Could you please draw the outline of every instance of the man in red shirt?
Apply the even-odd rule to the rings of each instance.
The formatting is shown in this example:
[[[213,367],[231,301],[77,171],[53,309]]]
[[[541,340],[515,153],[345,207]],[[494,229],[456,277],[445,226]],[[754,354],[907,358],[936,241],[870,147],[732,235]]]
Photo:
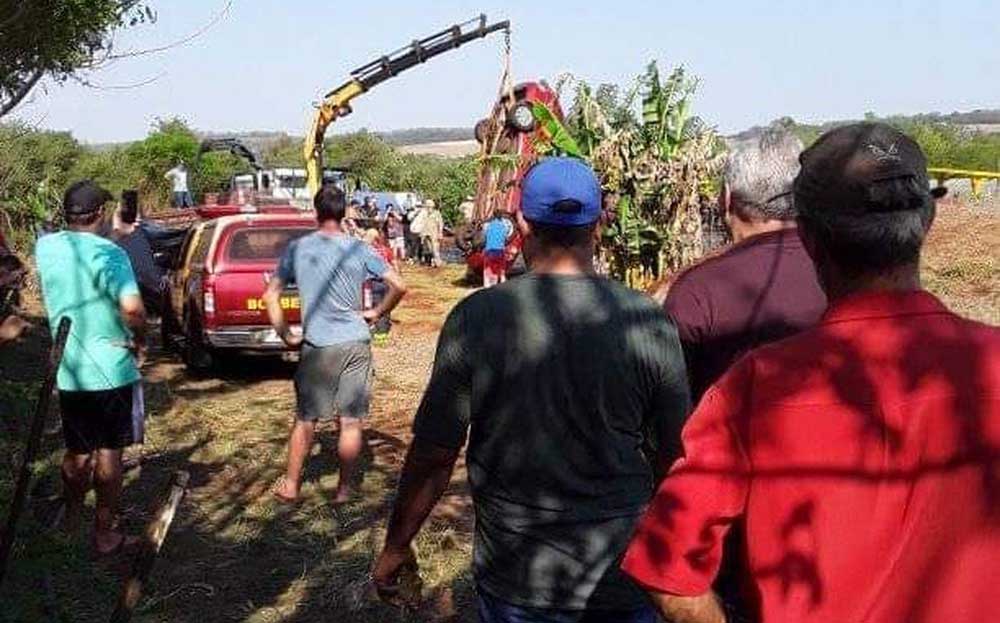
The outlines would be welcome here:
[[[919,285],[919,254],[939,193],[929,190],[925,158],[915,142],[884,124],[863,123],[832,130],[803,154],[794,189],[800,232],[831,304],[817,327],[750,353],[731,368],[706,394],[682,432],[685,457],[675,464],[648,509],[622,562],[623,570],[646,588],[666,619],[677,623],[726,621],[726,615],[710,588],[719,565],[723,539],[732,524],[742,516],[749,569],[745,584],[756,610],[748,614],[766,623],[894,623],[981,622],[994,615],[1000,564],[1000,330],[957,317]]]

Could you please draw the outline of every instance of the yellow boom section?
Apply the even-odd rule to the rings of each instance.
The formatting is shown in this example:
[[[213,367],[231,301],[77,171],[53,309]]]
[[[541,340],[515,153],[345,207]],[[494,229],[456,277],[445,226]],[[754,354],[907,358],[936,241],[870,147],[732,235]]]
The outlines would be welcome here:
[[[953,179],[969,179],[971,184],[972,194],[974,198],[980,197],[984,183],[990,180],[1000,180],[1000,172],[993,172],[966,170],[946,168],[930,167],[927,173],[934,178],[938,185],[943,185],[946,180]]]
[[[482,14],[476,18],[450,27],[420,40],[416,40],[397,50],[352,71],[350,80],[327,94],[319,107],[310,130],[305,139],[304,150],[307,174],[307,188],[313,197],[322,184],[324,136],[327,128],[333,121],[351,112],[350,101],[380,83],[397,75],[401,72],[419,65],[436,56],[455,49],[468,42],[484,38],[491,33],[502,31],[508,34],[507,51],[509,55],[510,22],[506,21],[488,24],[486,16]]]
[[[304,153],[307,176],[307,187],[312,198],[321,187],[322,179],[324,138],[327,127],[340,116],[349,112],[349,101],[365,92],[363,85],[355,79],[339,87],[326,97],[319,107],[310,130],[305,137],[304,146]]]

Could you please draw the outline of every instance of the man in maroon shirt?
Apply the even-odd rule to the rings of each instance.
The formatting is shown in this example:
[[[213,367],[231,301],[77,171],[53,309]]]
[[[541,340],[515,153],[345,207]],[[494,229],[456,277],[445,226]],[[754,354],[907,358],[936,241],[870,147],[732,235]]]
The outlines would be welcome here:
[[[815,324],[826,307],[826,299],[818,283],[813,265],[803,247],[796,229],[792,185],[799,168],[798,159],[803,144],[788,132],[772,128],[732,146],[726,165],[718,206],[736,243],[720,255],[705,260],[682,274],[669,289],[664,305],[665,311],[677,327],[686,359],[693,401],[697,400],[739,356],[758,346],[789,336]]]
[[[764,622],[977,623],[994,617],[1000,564],[1000,329],[959,318],[920,286],[919,252],[934,214],[935,191],[929,191],[925,157],[913,141],[884,124],[863,123],[832,130],[803,154],[794,189],[801,234],[831,303],[818,326],[754,351],[735,364],[706,394],[682,432],[685,457],[675,464],[648,509],[623,560],[623,570],[646,588],[666,619],[679,623],[726,621],[712,588],[726,531],[742,516],[749,566],[747,582],[756,602],[755,615]]]
[[[796,228],[792,186],[799,169],[798,159],[803,145],[794,135],[777,128],[770,128],[751,138],[732,145],[725,167],[718,205],[735,244],[721,254],[707,259],[682,274],[670,288],[663,307],[677,327],[685,357],[693,402],[697,403],[705,391],[742,355],[758,346],[787,337],[816,324],[826,306],[826,298],[818,282],[814,266],[802,244]],[[744,575],[745,555],[740,530],[731,531],[725,543],[725,556],[714,588],[733,610],[746,610],[745,597],[741,595],[740,577]]]

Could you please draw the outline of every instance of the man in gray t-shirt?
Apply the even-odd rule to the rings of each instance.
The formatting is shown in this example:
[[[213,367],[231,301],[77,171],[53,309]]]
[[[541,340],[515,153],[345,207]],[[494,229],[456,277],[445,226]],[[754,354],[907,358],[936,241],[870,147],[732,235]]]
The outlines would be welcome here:
[[[468,439],[467,463],[476,516],[473,565],[481,621],[552,621],[653,622],[656,616],[639,590],[618,571],[618,561],[653,490],[654,473],[677,457],[680,431],[689,406],[685,366],[676,331],[650,298],[592,273],[592,257],[601,205],[600,189],[592,170],[579,160],[549,157],[533,167],[522,182],[522,213],[519,218],[530,274],[471,296],[454,308],[441,333],[432,377],[414,421],[414,439],[405,463],[383,553],[376,564],[372,579],[384,598],[398,593],[400,574],[415,563],[409,546],[422,522],[447,485],[457,455]]]
[[[298,498],[304,460],[311,448],[316,421],[336,416],[341,420],[338,450],[340,473],[335,502],[345,502],[351,497],[353,471],[362,446],[363,433],[362,420],[368,415],[371,363],[369,324],[392,311],[405,293],[406,287],[400,275],[386,264],[367,244],[346,234],[340,227],[346,212],[345,196],[336,187],[324,187],[314,199],[319,230],[291,243],[282,255],[275,275],[268,284],[264,297],[272,325],[285,342],[292,346],[301,346],[300,362],[295,379],[297,414],[291,434],[286,475],[275,486],[273,494],[282,501],[293,502]],[[303,334],[292,334],[279,303],[282,292],[289,285],[297,285],[302,304]],[[362,292],[366,279],[381,278],[390,289],[380,304],[371,309],[362,309]]]

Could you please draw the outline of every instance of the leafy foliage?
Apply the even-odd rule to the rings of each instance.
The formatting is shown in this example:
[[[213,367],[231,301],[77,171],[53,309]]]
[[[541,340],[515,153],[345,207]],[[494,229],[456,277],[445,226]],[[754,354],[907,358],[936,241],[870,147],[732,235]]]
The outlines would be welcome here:
[[[102,57],[110,54],[113,46],[112,34],[117,28],[155,20],[155,14],[149,6],[136,0],[35,0],[31,1],[5,2],[0,13],[0,117],[10,111],[44,75],[60,83],[75,75],[78,70],[99,64]]]
[[[21,124],[0,125],[0,210],[4,217],[0,224],[12,234],[11,243],[17,247],[24,248],[29,243],[38,227],[50,218],[61,197],[61,191],[70,181],[70,171],[83,153],[83,149],[69,133],[59,132],[35,131]]]
[[[679,66],[663,79],[654,61],[624,95],[614,85],[601,85],[596,89],[571,77],[560,79],[560,87],[575,81],[575,95],[565,126],[580,147],[581,155],[590,161],[600,176],[603,188],[613,203],[616,215],[606,228],[602,253],[610,271],[615,277],[637,287],[659,277],[664,270],[674,270],[697,259],[703,252],[701,213],[712,200],[714,179],[720,160],[721,145],[714,132],[690,112],[690,99],[697,85]],[[641,94],[641,114],[636,114],[635,99]]]
[[[897,116],[882,118],[868,112],[864,119],[884,121],[894,126],[911,137],[921,146],[927,157],[929,166],[959,169],[991,171],[1000,171],[1000,134],[986,132],[942,120],[940,115],[920,115],[912,117]],[[802,124],[789,117],[784,117],[774,122],[790,130],[803,141],[804,145],[809,146],[825,132],[848,121],[821,124]],[[978,111],[979,117],[990,119],[989,111]],[[948,117],[964,117],[956,113]]]

